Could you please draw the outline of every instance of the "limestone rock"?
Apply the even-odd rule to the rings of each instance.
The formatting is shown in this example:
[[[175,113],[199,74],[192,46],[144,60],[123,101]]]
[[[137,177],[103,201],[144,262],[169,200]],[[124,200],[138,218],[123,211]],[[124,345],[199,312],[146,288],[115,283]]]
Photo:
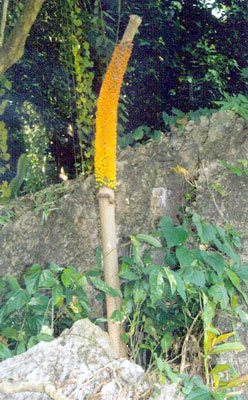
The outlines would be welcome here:
[[[125,359],[119,359],[112,342],[107,334],[88,320],[84,319],[76,322],[70,330],[65,330],[60,337],[48,343],[41,342],[22,354],[6,360],[0,363],[0,382],[8,380],[31,381],[35,382],[40,381],[50,382],[57,385],[57,391],[68,399],[75,400],[93,399],[98,400],[114,400],[149,399],[152,392],[152,386],[148,382],[141,367]],[[25,393],[6,394],[0,393],[0,400],[49,400],[48,396],[44,393],[24,392]],[[164,387],[161,396],[157,397],[158,400],[179,400],[176,389],[172,384]],[[164,398],[163,391],[167,394]]]

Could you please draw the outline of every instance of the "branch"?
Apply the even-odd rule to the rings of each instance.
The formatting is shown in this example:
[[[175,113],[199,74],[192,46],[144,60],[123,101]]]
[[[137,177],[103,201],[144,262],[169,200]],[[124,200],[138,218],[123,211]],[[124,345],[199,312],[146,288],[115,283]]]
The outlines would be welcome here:
[[[26,0],[23,10],[16,24],[2,48],[0,50],[0,78],[4,73],[8,69],[14,64],[23,56],[25,43],[31,28],[36,19],[39,12],[45,0]]]
[[[7,381],[0,381],[0,392],[6,394],[11,394],[25,392],[33,392],[44,393],[53,400],[66,400],[66,397],[62,394],[57,391],[55,387],[51,382],[47,382],[37,381],[38,382],[30,381],[11,381],[5,380]]]
[[[5,0],[3,4],[2,11],[2,17],[0,31],[0,48],[2,47],[4,39],[4,35],[6,24],[7,16],[7,12],[8,8],[9,0]]]

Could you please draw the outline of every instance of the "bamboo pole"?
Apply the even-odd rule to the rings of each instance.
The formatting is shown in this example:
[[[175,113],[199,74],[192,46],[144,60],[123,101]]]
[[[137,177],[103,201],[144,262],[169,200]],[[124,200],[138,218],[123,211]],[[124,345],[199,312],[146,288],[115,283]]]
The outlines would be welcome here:
[[[116,46],[115,50],[105,76],[100,93],[97,106],[96,123],[95,154],[95,175],[97,184],[100,186],[98,195],[100,212],[101,230],[103,255],[104,277],[106,283],[116,290],[120,290],[120,280],[118,274],[118,261],[116,231],[115,216],[115,200],[116,172],[116,152],[117,130],[117,109],[121,85],[131,51],[133,38],[141,22],[141,17],[132,14],[120,44]],[[113,297],[108,294],[106,296],[106,304],[108,323],[108,331],[120,356],[126,357],[126,348],[124,344],[120,339],[120,335],[124,330],[122,324],[111,322],[111,314],[116,310],[120,310],[121,306],[121,301],[120,297]]]

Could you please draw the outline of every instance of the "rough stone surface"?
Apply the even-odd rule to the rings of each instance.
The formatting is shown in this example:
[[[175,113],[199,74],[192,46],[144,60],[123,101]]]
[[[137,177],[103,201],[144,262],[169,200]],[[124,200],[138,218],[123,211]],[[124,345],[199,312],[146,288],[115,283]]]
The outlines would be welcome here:
[[[70,330],[64,331],[60,337],[49,343],[41,342],[24,353],[0,363],[0,380],[45,381],[57,384],[57,390],[70,400],[82,400],[86,399],[103,400],[125,400],[150,398],[152,386],[148,382],[141,367],[125,359],[119,359],[112,343],[107,334],[88,320],[84,319],[76,322]],[[26,392],[7,395],[0,393],[0,400],[48,400],[49,396],[43,393]],[[163,389],[161,395],[154,400],[177,400],[181,399],[173,385],[166,385]]]
[[[119,245],[119,254],[123,255],[128,247],[122,245],[128,241],[129,235],[140,233],[149,233],[155,228],[161,215],[168,215],[177,221],[178,207],[185,205],[185,195],[188,181],[194,182],[196,186],[195,210],[205,219],[222,227],[228,222],[237,230],[244,234],[242,252],[242,260],[247,265],[248,247],[248,176],[244,174],[240,177],[232,173],[221,164],[220,160],[225,160],[230,164],[235,165],[239,159],[248,160],[248,123],[230,111],[223,111],[213,114],[211,118],[201,117],[199,124],[191,121],[186,124],[183,136],[165,136],[158,142],[152,141],[146,145],[122,151],[118,156],[118,181],[116,195],[116,210]],[[72,265],[80,271],[86,271],[95,264],[95,250],[100,243],[99,230],[98,205],[93,177],[89,177],[83,184],[79,181],[69,182],[65,189],[67,193],[59,199],[57,211],[52,212],[46,224],[41,224],[41,217],[33,211],[33,205],[26,207],[27,200],[19,201],[13,206],[20,216],[15,222],[3,226],[0,232],[0,276],[9,273],[21,274],[26,268],[34,263],[39,263],[43,266],[52,261],[62,266]],[[237,360],[237,375],[248,373],[247,352],[232,354],[233,360]],[[186,179],[172,169],[179,165],[189,171]],[[248,343],[246,327],[240,325],[239,333],[245,343]],[[102,314],[96,303],[93,307],[96,316]],[[217,184],[222,189],[220,194],[215,189]]]

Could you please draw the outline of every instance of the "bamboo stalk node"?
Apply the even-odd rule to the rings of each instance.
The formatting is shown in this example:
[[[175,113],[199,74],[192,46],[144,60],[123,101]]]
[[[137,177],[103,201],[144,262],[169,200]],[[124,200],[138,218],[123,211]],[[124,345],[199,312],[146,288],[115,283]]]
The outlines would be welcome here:
[[[110,204],[115,204],[115,200],[114,193],[108,192],[103,191],[103,189],[106,187],[103,187],[101,191],[97,194],[97,198],[99,199],[106,198],[108,199]],[[110,189],[109,187],[108,189]]]

